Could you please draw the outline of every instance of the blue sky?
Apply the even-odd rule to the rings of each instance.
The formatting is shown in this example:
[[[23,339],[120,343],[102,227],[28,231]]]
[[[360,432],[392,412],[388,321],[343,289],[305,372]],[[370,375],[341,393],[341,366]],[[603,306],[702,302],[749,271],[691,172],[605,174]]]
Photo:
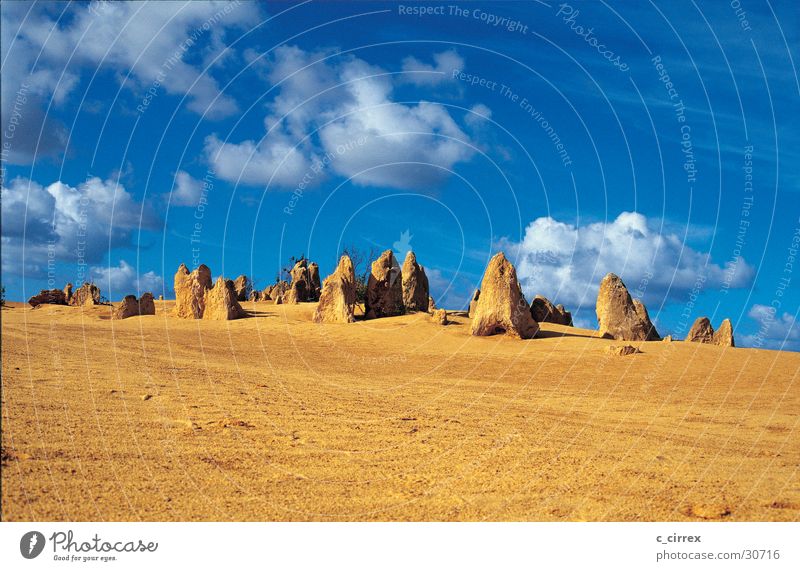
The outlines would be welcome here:
[[[172,276],[180,263],[209,265],[214,275],[250,274],[264,288],[290,256],[304,253],[329,274],[344,247],[413,249],[429,274],[439,306],[462,308],[492,254],[502,248],[515,262],[526,296],[542,293],[573,310],[578,324],[593,327],[596,289],[605,272],[615,271],[646,304],[661,333],[682,337],[696,316],[708,315],[714,325],[730,316],[739,345],[799,349],[797,270],[791,249],[798,246],[800,159],[798,53],[799,16],[793,2],[634,2],[299,3],[195,2],[96,3],[2,3],[3,279],[9,299],[22,300],[44,288],[93,278],[112,301],[144,289],[171,296]]]

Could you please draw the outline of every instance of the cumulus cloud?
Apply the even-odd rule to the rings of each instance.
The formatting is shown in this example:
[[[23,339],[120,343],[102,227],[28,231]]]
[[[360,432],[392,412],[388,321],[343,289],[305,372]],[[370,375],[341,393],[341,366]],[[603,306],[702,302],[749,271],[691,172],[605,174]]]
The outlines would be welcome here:
[[[19,177],[2,189],[2,268],[4,272],[39,278],[50,259],[60,262],[88,263],[97,262],[112,248],[129,245],[132,232],[139,228],[151,229],[157,226],[158,220],[151,210],[135,200],[118,181],[92,177],[74,188],[59,180],[45,187],[34,181]]]
[[[453,76],[453,70],[462,70],[464,67],[464,59],[454,50],[448,50],[433,55],[433,65],[425,63],[413,57],[408,57],[403,60],[402,65],[402,70],[407,73],[402,76],[403,81],[409,82],[422,86],[433,86],[450,81],[454,81]]]
[[[472,106],[469,112],[465,114],[465,123],[472,128],[482,127],[492,116],[492,112],[490,108],[483,104],[479,103]]]
[[[760,304],[753,304],[747,315],[757,323],[758,329],[755,334],[743,336],[740,345],[758,348],[778,349],[800,351],[800,327],[795,316],[787,312],[780,313],[773,307]]]
[[[90,279],[100,288],[102,293],[110,300],[117,300],[122,298],[126,295],[133,294],[138,297],[144,292],[150,292],[157,296],[163,291],[164,282],[162,277],[158,275],[152,270],[140,275],[134,267],[124,260],[120,260],[118,266],[93,266],[90,271]]]
[[[185,171],[181,170],[176,173],[175,178],[174,185],[171,196],[171,204],[178,206],[196,206],[201,196],[203,189],[203,182],[194,178]]]
[[[220,53],[227,28],[244,28],[258,19],[258,5],[250,2],[149,2],[144,10],[138,2],[92,2],[58,6],[48,3],[4,2],[2,6],[2,120],[4,128],[9,125],[17,105],[18,119],[24,126],[18,139],[13,142],[10,162],[29,163],[35,148],[38,155],[55,148],[63,150],[63,127],[42,113],[43,102],[52,101],[57,106],[64,102],[79,84],[83,69],[109,68],[122,78],[130,73],[125,85],[137,90],[144,90],[162,76],[161,86],[168,94],[187,95],[187,108],[212,118],[228,116],[237,111],[236,101],[220,92],[218,82],[200,68],[187,62],[188,56],[197,54],[203,60],[210,53]],[[20,106],[20,92],[25,100]],[[179,57],[169,60],[177,53]]]
[[[269,137],[268,141],[257,143],[253,141],[244,141],[238,144],[225,143],[212,134],[205,141],[205,156],[221,179],[255,186],[269,184],[285,187],[291,187],[299,183],[306,173],[311,172],[311,162],[302,152],[291,144],[286,137],[277,135]]]
[[[260,141],[246,140],[238,143],[224,142],[215,136],[206,138],[206,156],[222,179],[255,185],[296,186],[304,176],[319,180],[323,167],[363,185],[380,185],[398,188],[426,188],[444,181],[455,164],[469,159],[473,155],[472,142],[443,106],[423,100],[413,106],[393,102],[393,80],[388,72],[354,56],[338,57],[323,61],[329,52],[308,52],[293,46],[280,46],[268,60],[257,65],[263,76],[277,91],[264,122],[266,133]]]
[[[699,278],[704,278],[703,288],[717,288],[725,284],[732,288],[748,286],[754,274],[754,269],[743,260],[731,271],[713,262],[710,254],[698,251],[683,243],[680,237],[672,233],[659,233],[658,226],[639,213],[623,212],[613,221],[576,226],[547,217],[538,218],[529,224],[522,241],[517,243],[503,238],[497,245],[515,259],[520,282],[527,296],[542,294],[558,303],[567,305],[568,309],[593,308],[601,279],[609,271],[621,276],[634,297],[641,297],[645,303],[661,303],[666,296],[677,297],[693,289]]]

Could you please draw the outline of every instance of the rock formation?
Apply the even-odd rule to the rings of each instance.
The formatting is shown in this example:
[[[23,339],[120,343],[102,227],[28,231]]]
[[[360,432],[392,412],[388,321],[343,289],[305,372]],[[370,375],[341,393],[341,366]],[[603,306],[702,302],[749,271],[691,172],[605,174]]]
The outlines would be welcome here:
[[[447,314],[446,310],[442,309],[436,309],[432,312],[431,319],[432,321],[440,325],[448,325],[449,322],[447,318]]]
[[[562,304],[557,304],[556,309],[561,316],[564,325],[573,326],[573,322],[571,312],[567,311]]]
[[[238,301],[233,281],[219,277],[213,288],[206,290],[204,302],[204,310],[202,318],[208,320],[231,320],[246,317],[246,312],[243,310]]]
[[[307,260],[303,258],[297,262],[290,272],[291,280],[289,287],[284,293],[283,303],[296,303],[308,301],[310,294],[310,284],[308,266]]]
[[[68,305],[64,291],[56,289],[52,289],[50,290],[42,290],[36,295],[31,297],[27,302],[34,308],[42,304]]]
[[[177,317],[188,319],[199,319],[203,317],[205,305],[205,294],[212,286],[210,269],[202,264],[190,273],[185,265],[181,263],[174,277],[174,287],[176,298],[175,313]]]
[[[652,341],[661,339],[651,322],[646,309],[638,300],[632,300],[628,291],[621,279],[613,273],[609,273],[603,278],[599,289],[596,306],[596,313],[601,334],[618,340],[633,341]]]
[[[480,290],[480,295],[474,308],[471,327],[472,335],[483,336],[499,334],[505,334],[525,339],[534,337],[540,328],[531,315],[530,309],[522,293],[514,266],[507,259],[501,251],[491,259],[483,277]]]
[[[127,295],[123,300],[119,307],[113,312],[113,319],[123,319],[140,315],[155,315],[155,306],[153,294],[149,292],[144,292],[138,301],[135,295]]]
[[[262,300],[262,292],[258,290],[252,290],[249,296],[249,301],[252,301],[257,302]]]
[[[606,352],[613,355],[621,356],[625,356],[638,353],[641,353],[641,350],[635,347],[628,345],[619,346],[615,345],[610,345],[612,346],[607,347]]]
[[[350,323],[355,321],[354,314],[356,299],[356,292],[355,271],[352,261],[348,255],[343,255],[334,273],[326,278],[322,287],[318,305],[313,316],[313,320],[318,323]]]
[[[633,303],[637,317],[644,326],[646,331],[650,331],[651,340],[657,341],[661,339],[651,321],[647,310],[643,303],[637,299],[633,299]]]
[[[700,317],[695,320],[686,338],[686,342],[696,342],[716,345],[720,346],[735,347],[732,325],[729,319],[724,319],[717,330],[715,331],[707,317]]]
[[[729,347],[735,347],[732,325],[730,319],[725,318],[722,322],[719,327],[715,332],[713,336],[713,342],[715,345]]]
[[[308,285],[306,280],[293,280],[288,289],[282,294],[282,303],[287,304],[297,304],[301,302],[308,301]]]
[[[431,313],[437,309],[434,299],[429,295],[428,300],[428,307],[427,312]]]
[[[236,295],[238,301],[247,301],[248,295],[248,291],[250,288],[250,284],[249,280],[246,275],[239,275],[234,282],[234,288]]]
[[[298,303],[318,300],[321,289],[318,264],[314,263],[309,264],[305,258],[301,258],[290,271],[291,282],[282,287],[286,282],[280,282],[276,285],[281,287],[279,292],[269,294],[272,299],[282,296],[282,303]]]
[[[476,289],[473,294],[472,298],[470,302],[468,311],[468,315],[471,319],[473,317],[474,311],[480,296],[480,289]]]
[[[309,296],[309,301],[318,301],[320,298],[322,286],[320,280],[319,267],[317,263],[313,262],[308,265]]]
[[[414,253],[410,250],[406,256],[401,272],[403,301],[405,312],[427,311],[429,306],[429,286],[427,277],[423,267],[418,264]]]
[[[144,292],[140,297],[139,301],[139,305],[140,315],[155,315],[156,310],[155,305],[155,301],[152,293],[148,292]]]
[[[264,296],[265,300],[271,300],[275,301],[278,297],[282,296],[285,291],[288,290],[289,286],[288,282],[282,280],[266,288],[264,291]]]
[[[400,315],[404,313],[401,270],[396,262],[391,250],[386,250],[372,263],[370,275],[368,279],[365,306],[365,314],[368,319]]]
[[[100,289],[95,285],[91,283],[85,283],[80,287],[74,291],[69,304],[75,306],[92,305],[96,305],[100,304]]]
[[[67,304],[69,304],[71,300],[73,292],[73,284],[71,283],[67,283],[64,288],[63,293],[64,293]]]
[[[561,325],[572,326],[572,317],[570,312],[566,311],[562,305],[554,306],[546,297],[537,294],[531,303],[530,311],[534,320],[540,323],[545,322],[560,324]]]
[[[714,330],[708,318],[706,317],[698,317],[695,321],[687,334],[686,341],[689,342],[712,343],[714,338]]]

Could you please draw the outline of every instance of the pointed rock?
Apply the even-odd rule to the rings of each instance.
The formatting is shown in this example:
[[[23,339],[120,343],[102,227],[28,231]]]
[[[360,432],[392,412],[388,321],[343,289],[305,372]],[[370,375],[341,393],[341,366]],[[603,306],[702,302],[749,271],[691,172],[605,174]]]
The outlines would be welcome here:
[[[429,286],[427,277],[423,267],[418,264],[415,255],[413,251],[409,251],[406,256],[401,272],[402,278],[403,302],[406,312],[427,311],[429,304]]]
[[[174,286],[176,301],[174,312],[177,317],[188,319],[202,319],[205,306],[205,292],[212,287],[211,274],[210,269],[203,263],[190,273],[185,264],[181,264],[174,277]]]
[[[560,315],[562,320],[562,325],[573,326],[573,321],[572,317],[571,312],[565,310],[564,306],[561,304],[557,304],[556,309]]]
[[[294,304],[307,301],[309,296],[309,276],[307,264],[307,260],[304,258],[297,262],[290,272],[291,281],[289,287],[284,293],[283,300],[284,303]]]
[[[293,280],[288,289],[282,294],[282,303],[287,304],[297,304],[308,300],[307,280]]]
[[[304,258],[296,262],[290,273],[291,282],[283,292],[283,303],[298,303],[318,300],[321,288],[319,281],[319,269],[316,263],[309,264],[308,260]]]
[[[659,341],[660,337],[656,331],[649,317],[648,311],[642,302],[637,299],[633,299],[634,308],[639,321],[648,332],[648,338],[645,340]]]
[[[429,295],[428,300],[428,307],[427,312],[431,313],[437,309],[434,299]]]
[[[713,336],[713,342],[715,345],[729,347],[735,347],[733,331],[730,319],[724,319],[716,331]]]
[[[270,300],[274,301],[289,289],[289,283],[281,279],[280,281],[265,289],[265,297]]]
[[[70,303],[73,293],[73,284],[71,283],[67,283],[64,288],[63,292],[67,303],[68,304]]]
[[[480,289],[476,289],[473,294],[472,298],[469,304],[468,315],[471,319],[474,314],[474,310],[477,305],[480,295]]]
[[[533,338],[540,328],[531,315],[530,309],[522,293],[514,266],[507,259],[501,251],[491,259],[484,274],[480,290],[480,295],[474,309],[471,327],[472,335],[481,336],[505,334],[525,339]]]
[[[368,279],[365,306],[365,314],[367,319],[371,319],[391,316],[402,315],[404,311],[401,270],[396,261],[391,250],[386,250],[372,263],[370,275]]]
[[[600,285],[597,299],[596,310],[600,333],[604,336],[627,341],[653,341],[661,339],[649,318],[646,308],[637,300],[632,300],[628,291],[621,279],[613,273],[609,273],[603,279]]]
[[[309,298],[309,301],[319,301],[322,287],[321,284],[318,263],[313,262],[308,265]]]
[[[85,283],[74,292],[70,301],[70,305],[76,306],[91,305],[96,305],[100,304],[100,289],[95,285],[91,283]]]
[[[234,282],[234,288],[238,301],[247,301],[248,295],[248,291],[250,288],[250,283],[248,277],[245,275],[239,275]]]
[[[350,323],[355,321],[354,314],[356,299],[356,288],[354,267],[351,258],[347,255],[343,255],[334,273],[326,278],[322,287],[318,305],[314,313],[313,320],[318,323]]]
[[[537,294],[531,303],[530,311],[534,320],[540,323],[547,322],[570,326],[572,325],[572,320],[571,313],[564,310],[563,305],[554,306],[546,297]]]
[[[706,317],[698,317],[693,324],[689,331],[685,340],[688,342],[713,343],[714,337],[714,330],[708,318]]]
[[[241,307],[237,299],[233,280],[227,280],[220,276],[215,284],[213,288],[206,290],[205,294],[203,319],[208,320],[232,320],[246,317],[246,313]]]

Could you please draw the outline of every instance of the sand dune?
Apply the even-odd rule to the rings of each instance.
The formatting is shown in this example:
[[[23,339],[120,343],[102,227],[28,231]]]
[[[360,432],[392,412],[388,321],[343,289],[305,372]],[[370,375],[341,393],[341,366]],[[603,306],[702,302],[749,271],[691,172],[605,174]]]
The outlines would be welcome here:
[[[465,314],[450,314],[453,324],[442,328],[423,313],[336,326],[311,323],[314,304],[243,303],[257,317],[227,322],[183,320],[167,316],[173,302],[157,302],[157,315],[111,321],[111,308],[10,305],[2,311],[3,426],[2,517],[7,520],[797,520],[800,512],[799,354],[684,343],[639,342],[643,353],[619,358],[605,352],[612,341],[597,338],[596,332],[544,323],[539,338],[524,341],[503,337],[472,338]]]

